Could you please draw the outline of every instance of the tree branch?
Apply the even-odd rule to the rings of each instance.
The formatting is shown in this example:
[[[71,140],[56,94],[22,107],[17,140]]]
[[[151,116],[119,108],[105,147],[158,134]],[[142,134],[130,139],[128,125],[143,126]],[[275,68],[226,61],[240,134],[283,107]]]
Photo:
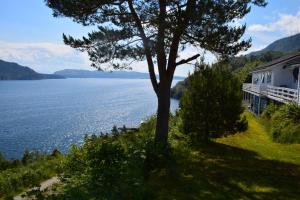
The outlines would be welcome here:
[[[167,72],[169,80],[169,84],[171,84],[176,66],[176,59],[178,51],[179,44],[181,36],[183,33],[190,19],[191,12],[194,6],[195,2],[195,0],[188,0],[185,12],[184,13],[184,18],[182,22],[178,25],[175,31],[170,49],[170,52],[168,62]]]
[[[188,63],[189,62],[196,59],[201,55],[199,54],[197,54],[189,58],[180,60],[180,61],[176,63],[176,67],[177,66]]]
[[[159,8],[160,12],[159,16],[158,35],[157,43],[156,48],[157,58],[158,68],[160,76],[160,82],[163,81],[164,81],[165,77],[166,66],[166,62],[165,43],[164,41],[165,37],[165,31],[166,25],[165,21],[166,15],[166,0],[160,0],[159,3]]]
[[[141,22],[141,21],[134,8],[132,2],[132,0],[128,0],[129,9],[130,9],[132,15],[138,29],[144,45],[146,57],[148,65],[148,69],[152,85],[154,90],[157,95],[158,93],[158,85],[157,80],[154,69],[154,66],[151,53],[149,46],[149,42],[148,38],[147,38],[142,25]]]

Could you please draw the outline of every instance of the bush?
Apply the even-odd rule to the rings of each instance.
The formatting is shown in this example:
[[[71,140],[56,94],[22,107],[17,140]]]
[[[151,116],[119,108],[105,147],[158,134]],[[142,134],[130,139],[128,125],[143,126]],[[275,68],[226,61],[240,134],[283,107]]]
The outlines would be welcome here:
[[[73,146],[65,158],[64,169],[65,184],[63,192],[52,198],[63,199],[67,197],[77,198],[79,194],[84,199],[88,199],[91,197],[98,199],[146,199],[146,193],[144,190],[144,174],[146,155],[146,147],[152,137],[143,136],[139,133],[127,131],[116,134],[107,134],[98,136],[94,135],[85,137],[84,143],[81,147]],[[142,125],[143,129],[148,130],[147,124]],[[117,130],[116,126],[112,131]]]
[[[56,175],[56,174],[61,172],[61,168],[60,163],[62,158],[60,153],[57,151],[55,152],[55,156],[53,155],[46,156],[38,152],[32,152],[26,151],[23,156],[22,163],[20,160],[16,160],[10,161],[0,157],[0,163],[8,163],[4,169],[0,170],[0,199],[5,196],[5,199],[9,199],[12,196],[20,192],[25,188],[27,188],[38,185],[42,181]]]
[[[243,132],[247,130],[248,128],[248,121],[246,117],[247,116],[243,116],[240,120],[236,122],[236,126],[235,124],[236,130],[234,131],[239,132]]]
[[[175,164],[170,146],[166,148],[159,149],[154,141],[155,123],[155,117],[152,117],[141,125],[138,131],[129,131],[132,129],[127,129],[116,134],[93,135],[85,137],[83,145],[79,146],[73,146],[66,156],[63,169],[64,178],[62,184],[57,188],[56,193],[47,199],[108,199],[112,200],[127,199],[133,200],[146,199],[155,199],[153,196],[155,191],[149,184],[151,178],[162,171],[165,173],[172,173]],[[117,126],[113,129],[117,130]]]
[[[267,119],[271,119],[274,113],[278,110],[280,106],[276,104],[272,103],[268,105],[265,109],[261,116],[263,118]]]
[[[180,102],[180,115],[182,119],[182,128],[184,133],[190,135],[193,142],[206,141],[210,138],[215,138],[230,133],[234,133],[238,131],[241,131],[247,128],[247,123],[245,118],[241,120],[240,116],[243,111],[241,89],[241,83],[230,71],[219,64],[212,66],[213,67],[201,63],[198,69],[190,78],[190,83]]]
[[[282,143],[300,143],[300,108],[298,105],[294,104],[290,104],[286,105],[282,105],[272,116],[271,121],[272,126],[271,131],[274,141]]]

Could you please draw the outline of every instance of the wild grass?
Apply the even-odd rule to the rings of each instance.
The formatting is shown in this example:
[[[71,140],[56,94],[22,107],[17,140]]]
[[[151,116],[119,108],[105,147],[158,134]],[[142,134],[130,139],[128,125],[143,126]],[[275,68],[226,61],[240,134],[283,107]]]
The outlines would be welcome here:
[[[267,159],[280,161],[295,164],[300,165],[300,144],[283,144],[277,143],[272,141],[272,137],[268,133],[269,128],[264,126],[264,120],[260,121],[254,116],[250,113],[245,113],[249,123],[249,127],[248,130],[242,133],[224,138],[218,139],[217,142],[239,148],[252,151],[262,158]]]
[[[189,149],[185,142],[177,143],[175,147],[174,154],[176,161],[173,166],[168,166],[174,170],[164,169],[154,173],[151,179],[150,184],[155,192],[155,199],[233,199],[290,199],[299,199],[300,195],[300,145],[296,145],[278,144],[274,143],[258,120],[249,113],[246,113],[249,123],[249,128],[246,132],[231,136],[219,139],[209,144],[202,145]]]
[[[45,157],[39,159],[25,165],[22,164],[15,167],[6,169],[4,170],[0,170],[0,199],[11,199],[15,195],[19,194],[27,189],[32,187],[37,186],[43,181],[56,175],[60,170],[60,163],[62,158],[60,157],[45,156]]]
[[[115,141],[123,146],[126,152],[126,147],[135,148],[134,154],[139,156],[134,158],[130,155],[129,157],[136,160],[121,160],[126,163],[125,168],[130,162],[136,163],[133,168],[129,168],[124,171],[129,170],[129,174],[125,176],[123,181],[127,181],[128,185],[124,186],[128,189],[118,194],[124,199],[172,199],[181,200],[224,199],[264,200],[283,199],[294,200],[299,199],[300,195],[300,145],[278,144],[273,142],[262,124],[253,116],[249,113],[244,113],[249,122],[249,127],[247,131],[234,135],[218,139],[209,143],[196,146],[191,146],[188,138],[179,131],[177,124],[177,119],[172,118],[171,123],[170,148],[170,152],[165,156],[146,161],[143,153],[136,153],[136,151],[148,153],[149,149],[144,150],[140,148],[145,148],[144,143],[151,140],[155,124],[153,119],[141,127],[139,132],[122,134],[117,136]],[[96,195],[87,189],[89,186],[81,183],[82,179],[70,179],[57,189],[58,196],[50,196],[49,199],[63,199],[67,197],[75,199],[80,197],[80,199],[101,199],[101,193]],[[108,191],[112,193],[119,189],[125,189],[122,185],[118,188],[117,184],[112,184],[117,188]],[[141,169],[145,170],[143,175]],[[109,159],[102,155],[104,159]]]

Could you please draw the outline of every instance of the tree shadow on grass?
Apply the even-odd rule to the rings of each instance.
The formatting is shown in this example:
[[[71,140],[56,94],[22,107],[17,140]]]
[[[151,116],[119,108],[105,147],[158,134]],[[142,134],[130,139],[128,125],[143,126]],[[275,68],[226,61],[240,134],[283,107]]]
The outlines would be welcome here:
[[[213,199],[248,199],[263,200],[286,199],[290,200],[295,199],[300,199],[300,166],[292,164],[271,160],[262,159],[254,152],[218,143],[211,143],[196,148],[188,155],[183,153],[177,156],[177,161],[173,169],[165,175],[157,175],[152,176],[152,189],[155,193],[156,199]]]

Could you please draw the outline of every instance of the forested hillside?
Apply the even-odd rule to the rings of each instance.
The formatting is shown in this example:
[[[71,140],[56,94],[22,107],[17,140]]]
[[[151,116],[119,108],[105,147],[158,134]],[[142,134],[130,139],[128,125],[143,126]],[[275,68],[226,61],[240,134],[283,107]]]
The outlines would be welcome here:
[[[31,80],[50,79],[59,79],[64,78],[63,76],[50,74],[41,74],[36,72],[30,68],[28,67],[22,66],[16,63],[3,61],[4,60],[0,60],[0,80]]]
[[[271,51],[276,51],[285,53],[289,53],[300,50],[300,33],[284,38],[278,40],[272,43],[265,48],[259,51],[253,52],[249,55],[260,55],[263,53]]]

